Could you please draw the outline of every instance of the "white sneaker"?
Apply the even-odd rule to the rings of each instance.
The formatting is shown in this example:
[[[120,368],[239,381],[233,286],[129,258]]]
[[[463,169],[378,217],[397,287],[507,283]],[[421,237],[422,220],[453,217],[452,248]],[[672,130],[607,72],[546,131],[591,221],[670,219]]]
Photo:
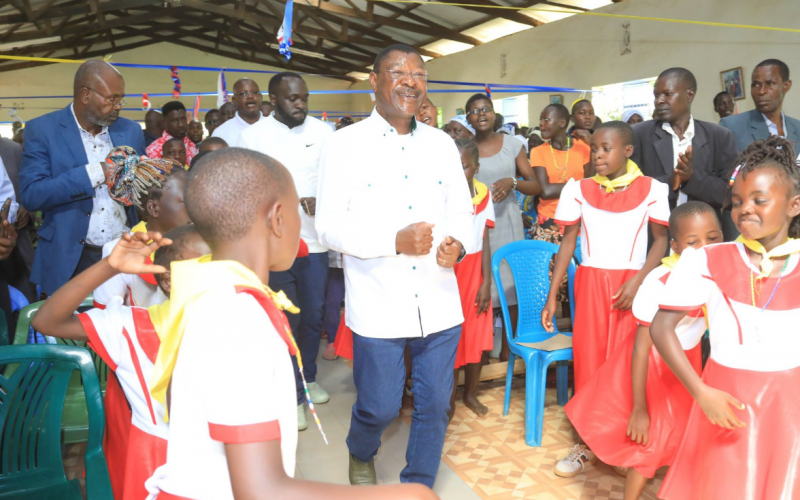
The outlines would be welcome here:
[[[309,393],[311,400],[314,404],[324,404],[328,402],[330,398],[329,394],[315,382],[307,383]]]
[[[569,478],[574,477],[583,471],[586,465],[596,461],[596,456],[584,445],[575,445],[567,456],[557,461],[554,470],[554,474],[559,477]]]
[[[305,404],[301,404],[297,406],[298,426],[298,431],[303,431],[307,429],[308,425],[305,413]]]

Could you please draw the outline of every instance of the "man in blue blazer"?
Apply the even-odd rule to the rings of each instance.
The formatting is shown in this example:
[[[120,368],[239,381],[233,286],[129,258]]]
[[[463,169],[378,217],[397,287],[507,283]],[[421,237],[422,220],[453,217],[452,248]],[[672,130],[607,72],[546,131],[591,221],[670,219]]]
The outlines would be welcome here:
[[[751,82],[751,93],[756,109],[722,119],[720,125],[732,131],[735,137],[738,151],[740,152],[753,142],[760,139],[766,139],[772,135],[779,135],[784,137],[792,143],[796,154],[800,152],[800,120],[788,117],[781,110],[786,93],[791,89],[792,84],[788,66],[782,61],[775,59],[769,59],[762,62],[753,70]]]
[[[25,131],[25,143],[20,176],[21,202],[30,211],[43,211],[44,221],[38,232],[39,240],[30,280],[42,286],[44,293],[51,294],[75,275],[100,260],[103,245],[128,231],[135,215],[111,199],[105,185],[105,174],[101,164],[114,146],[130,146],[141,155],[145,153],[143,132],[139,124],[118,116],[124,104],[125,85],[122,76],[109,64],[99,60],[84,62],[77,70],[74,82],[74,102],[64,109],[47,114],[28,122]]]

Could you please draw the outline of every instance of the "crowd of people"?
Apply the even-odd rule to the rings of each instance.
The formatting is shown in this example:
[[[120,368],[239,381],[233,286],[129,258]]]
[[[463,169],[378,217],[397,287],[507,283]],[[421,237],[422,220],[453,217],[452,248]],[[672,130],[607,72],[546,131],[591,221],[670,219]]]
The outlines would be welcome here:
[[[357,122],[346,116],[333,125],[308,115],[309,89],[301,74],[282,72],[271,77],[265,94],[250,77],[235,81],[232,101],[207,112],[203,123],[191,120],[180,100],[146,112],[143,127],[118,115],[125,102],[125,80],[114,67],[98,59],[82,63],[75,74],[72,104],[27,123],[23,144],[1,139],[0,303],[13,332],[8,283],[33,300],[47,297],[31,323],[43,335],[85,341],[111,368],[106,387],[104,449],[115,499],[283,498],[432,499],[447,427],[455,409],[459,370],[465,370],[464,405],[480,418],[490,411],[480,400],[480,375],[491,351],[500,294],[506,297],[512,333],[520,313],[513,273],[505,262],[500,266],[501,286],[492,278],[491,257],[500,247],[526,238],[560,245],[549,270],[551,284],[541,316],[543,330],[554,332],[559,306],[565,319],[573,309],[574,396],[565,408],[581,442],[554,464],[554,475],[573,478],[599,459],[626,477],[625,500],[638,499],[657,468],[670,465],[660,498],[793,499],[800,490],[799,433],[793,416],[800,374],[799,339],[788,329],[800,311],[793,285],[800,284],[800,175],[795,148],[800,140],[800,123],[781,111],[791,84],[788,65],[776,59],[763,60],[752,72],[753,111],[737,114],[732,96],[724,91],[713,98],[720,124],[695,119],[691,110],[699,84],[689,69],[664,69],[655,82],[652,120],[637,109],[625,110],[621,120],[602,122],[588,99],[545,106],[534,129],[504,122],[485,93],[468,97],[462,114],[438,127],[438,110],[426,93],[427,72],[421,56],[411,46],[391,45],[377,55],[369,80],[377,100],[370,117]],[[357,395],[346,440],[351,488],[293,479],[298,433],[313,424],[326,436],[315,407],[331,400],[317,376],[317,358],[332,359],[351,358]],[[413,396],[410,436],[400,485],[378,486],[374,462],[385,428],[398,416],[404,392]],[[565,274],[579,246],[581,259],[570,302]],[[499,361],[512,356],[504,333]],[[90,294],[95,308],[73,314]],[[707,329],[710,355],[700,349]],[[36,212],[44,218],[33,231]]]

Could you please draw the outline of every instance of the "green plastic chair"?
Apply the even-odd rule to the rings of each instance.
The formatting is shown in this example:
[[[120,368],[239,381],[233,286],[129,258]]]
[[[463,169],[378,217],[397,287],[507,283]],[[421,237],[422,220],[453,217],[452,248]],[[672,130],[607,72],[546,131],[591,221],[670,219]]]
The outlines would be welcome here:
[[[81,375],[75,371],[71,377],[64,406],[62,428],[64,444],[70,444],[84,442],[88,439],[88,421],[87,410],[84,393],[84,389],[81,384]],[[40,301],[24,307],[20,312],[18,323],[15,332],[14,345],[27,344],[29,327],[36,312],[44,301]],[[101,391],[105,395],[106,383],[109,369],[105,362],[93,351],[85,347],[85,342],[56,338],[57,344],[83,348],[89,352],[99,378]],[[82,302],[81,307],[93,307],[93,302],[91,296]]]
[[[6,321],[6,317],[4,312],[0,309],[0,346],[4,346],[9,344],[9,336],[8,325]]]
[[[85,454],[87,500],[105,500],[113,498],[107,466],[101,445],[104,429],[102,396],[92,360],[86,349],[64,346],[40,345],[0,346],[0,447],[0,497],[4,500],[65,500],[82,500],[81,490],[77,479],[68,481],[65,475],[61,453],[60,427],[63,406],[73,372],[78,371],[83,380],[89,420],[88,441]]]

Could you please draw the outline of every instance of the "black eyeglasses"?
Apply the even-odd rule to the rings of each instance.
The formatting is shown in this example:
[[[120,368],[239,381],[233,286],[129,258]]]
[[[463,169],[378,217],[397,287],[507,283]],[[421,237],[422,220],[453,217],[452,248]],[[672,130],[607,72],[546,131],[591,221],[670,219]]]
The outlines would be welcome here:
[[[85,88],[89,90],[102,98],[109,104],[113,107],[123,107],[126,103],[125,99],[121,98],[109,98],[104,96],[95,90],[89,87],[84,86],[83,88]]]
[[[483,107],[481,108],[477,108],[470,110],[467,114],[477,115],[481,113],[487,113],[491,111],[493,112],[493,108],[489,107]]]

